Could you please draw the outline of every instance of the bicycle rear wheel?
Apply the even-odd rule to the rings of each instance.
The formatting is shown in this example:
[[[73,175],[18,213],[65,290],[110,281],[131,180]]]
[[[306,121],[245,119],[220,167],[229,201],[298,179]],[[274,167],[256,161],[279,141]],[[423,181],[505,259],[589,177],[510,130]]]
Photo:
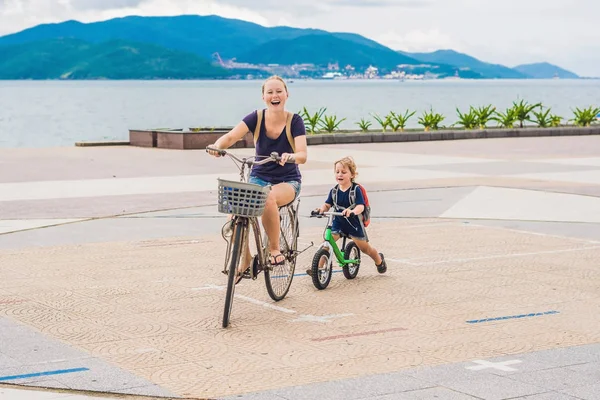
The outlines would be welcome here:
[[[357,245],[353,241],[349,241],[344,251],[344,258],[347,260],[358,260],[356,263],[346,264],[342,267],[344,276],[348,279],[353,279],[357,276],[360,266],[361,252]]]
[[[297,240],[299,234],[296,210],[289,206],[279,208],[280,218],[280,250],[285,258],[285,264],[273,266],[268,265],[265,271],[265,281],[268,294],[275,301],[280,301],[286,296],[291,286],[295,269],[296,261]],[[265,240],[266,245],[268,250],[268,240]]]
[[[246,233],[247,221],[242,219],[236,219],[233,229],[231,254],[229,258],[228,281],[226,293],[223,317],[222,325],[225,329],[229,324],[235,289],[238,267],[242,258],[245,233]]]

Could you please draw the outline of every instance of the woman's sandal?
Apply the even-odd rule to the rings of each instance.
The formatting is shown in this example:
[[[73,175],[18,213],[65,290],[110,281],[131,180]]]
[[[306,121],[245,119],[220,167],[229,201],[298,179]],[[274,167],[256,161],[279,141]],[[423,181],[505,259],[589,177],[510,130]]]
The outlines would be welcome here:
[[[275,255],[270,255],[269,260],[270,265],[273,266],[277,266],[284,265],[286,260],[284,255],[280,253],[279,253]],[[281,261],[277,262],[276,260],[280,257],[282,258]]]

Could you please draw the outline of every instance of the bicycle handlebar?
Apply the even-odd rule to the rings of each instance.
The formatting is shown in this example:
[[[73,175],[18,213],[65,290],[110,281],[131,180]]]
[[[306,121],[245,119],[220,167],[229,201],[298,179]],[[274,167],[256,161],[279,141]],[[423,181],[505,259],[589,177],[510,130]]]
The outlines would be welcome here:
[[[237,162],[246,164],[250,166],[255,165],[260,165],[265,164],[269,162],[281,162],[281,156],[277,152],[273,152],[262,160],[258,161],[253,161],[258,157],[253,156],[246,158],[240,158],[233,154],[222,149],[218,149],[211,146],[206,146],[206,152],[212,151],[216,152],[221,156],[227,155],[237,161]],[[285,163],[293,163],[296,161],[289,160]]]
[[[327,216],[338,216],[345,217],[342,212],[329,211],[322,213],[320,213],[316,210],[312,210],[311,213],[311,217],[315,217],[320,218]],[[355,215],[353,212],[351,215]]]

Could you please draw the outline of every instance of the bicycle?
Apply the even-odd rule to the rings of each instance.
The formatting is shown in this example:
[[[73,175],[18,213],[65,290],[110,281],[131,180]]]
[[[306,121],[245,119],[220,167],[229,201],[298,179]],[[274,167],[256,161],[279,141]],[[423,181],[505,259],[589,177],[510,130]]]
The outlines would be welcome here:
[[[256,156],[245,158],[240,158],[229,152],[208,146],[205,151],[216,151],[222,156],[228,155],[234,162],[240,171],[240,181],[235,181],[218,178],[218,211],[232,216],[231,220],[224,225],[221,236],[228,242],[223,272],[228,278],[222,325],[225,329],[229,324],[233,301],[235,286],[238,282],[238,269],[242,260],[245,247],[249,242],[250,228],[254,234],[257,252],[253,257],[249,268],[242,274],[242,278],[255,280],[260,273],[264,271],[266,288],[269,295],[274,301],[280,301],[287,295],[293,279],[297,255],[301,253],[297,251],[297,240],[299,235],[298,210],[300,199],[299,194],[291,203],[278,207],[280,218],[280,250],[285,259],[284,265],[272,266],[268,261],[270,254],[266,232],[262,238],[258,217],[262,216],[268,195],[271,190],[270,186],[263,187],[259,185],[247,183],[252,165],[260,165],[270,162],[281,162],[281,157],[275,152],[262,160],[256,161]],[[229,225],[231,229],[231,239],[226,238],[225,228]]]
[[[313,258],[311,266],[311,275],[313,284],[317,289],[322,290],[326,288],[329,284],[333,273],[332,269],[333,259],[331,255],[332,251],[338,263],[347,279],[353,279],[357,276],[360,266],[361,258],[361,254],[360,250],[354,241],[350,240],[346,243],[349,238],[347,235],[341,234],[343,240],[342,244],[343,254],[333,237],[331,229],[332,227],[333,218],[337,216],[344,216],[341,212],[328,211],[323,213],[313,210],[311,213],[311,217],[323,218],[327,215],[328,219],[324,234],[324,241],[317,250]]]

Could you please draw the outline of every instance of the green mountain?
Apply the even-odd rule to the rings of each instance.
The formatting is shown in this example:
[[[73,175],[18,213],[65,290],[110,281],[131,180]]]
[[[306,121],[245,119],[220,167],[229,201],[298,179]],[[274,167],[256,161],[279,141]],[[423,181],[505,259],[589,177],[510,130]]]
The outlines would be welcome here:
[[[565,79],[577,79],[581,77],[572,72],[561,68],[555,65],[545,62],[542,63],[538,63],[528,64],[519,65],[513,68],[513,69],[537,79],[549,79],[555,77]]]
[[[463,78],[529,78],[530,74],[500,65],[486,63],[467,55],[450,50],[441,50],[431,53],[414,53],[398,52],[358,34],[286,27],[266,27],[245,21],[214,16],[183,15],[170,17],[148,17],[132,16],[91,23],[69,21],[53,24],[43,24],[12,34],[0,37],[0,76],[39,79],[51,77],[67,77],[73,79],[81,77],[114,79],[125,78],[191,78],[241,76],[248,74],[263,76],[268,72],[255,69],[237,70],[214,68],[209,60],[233,60],[257,64],[281,64],[305,63],[326,66],[329,62],[337,63],[342,68],[349,64],[359,69],[372,65],[384,72],[400,64],[409,65],[403,69],[408,73],[421,74],[429,72],[443,77],[457,75]],[[320,76],[316,70],[313,76]]]
[[[0,45],[18,44],[62,37],[71,37],[94,43],[103,42],[114,39],[149,43],[164,47],[194,53],[209,59],[217,51],[223,59],[230,59],[250,49],[275,39],[291,39],[306,35],[319,34],[330,35],[346,41],[374,48],[387,49],[385,46],[359,35],[350,33],[332,33],[320,30],[285,27],[266,27],[250,22],[213,16],[183,15],[170,17],[148,17],[132,16],[91,23],[83,23],[76,21],[69,21],[53,24],[42,24],[17,33],[0,37]]]
[[[270,28],[249,22],[215,16],[203,16],[186,15],[173,17],[143,17],[133,16],[92,23],[70,21],[54,24],[44,24],[0,38],[0,46],[24,44],[62,38],[72,38],[93,44],[97,44],[120,40],[131,42],[146,43],[172,50],[193,53],[205,58],[234,59],[256,64],[281,64],[306,63],[326,66],[330,62],[336,62],[342,67],[349,64],[360,70],[371,65],[379,67],[382,71],[392,69],[399,64],[422,64],[417,60],[398,53],[389,48],[362,36],[350,33],[332,33],[320,30],[285,27]],[[432,72],[443,76],[455,75],[457,68],[436,63],[432,68],[419,67],[409,72],[416,73]],[[460,76],[470,78],[482,78],[480,74],[461,70]],[[261,75],[261,71],[251,70],[252,75]]]
[[[467,68],[488,78],[509,79],[516,79],[531,78],[528,74],[510,68],[502,65],[486,63],[468,55],[451,50],[439,50],[429,53],[411,53],[399,51],[400,53],[424,62],[449,64],[458,68]]]
[[[64,39],[51,39],[23,44],[0,47],[0,79],[160,79],[225,78],[230,76],[233,72],[213,65],[208,61],[192,54],[167,49],[154,45],[116,40],[93,44],[78,39],[66,38]]]

